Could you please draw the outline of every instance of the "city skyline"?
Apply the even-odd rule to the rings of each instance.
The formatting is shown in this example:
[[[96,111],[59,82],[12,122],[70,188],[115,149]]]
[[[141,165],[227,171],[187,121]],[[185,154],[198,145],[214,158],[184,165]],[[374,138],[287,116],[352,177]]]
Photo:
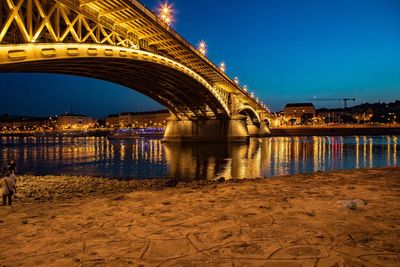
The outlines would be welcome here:
[[[394,1],[361,1],[326,1],[289,1],[260,3],[254,0],[248,1],[245,6],[241,1],[230,1],[228,6],[217,5],[211,0],[196,2],[178,0],[173,2],[176,13],[176,19],[172,26],[175,30],[195,46],[202,40],[206,41],[208,49],[206,54],[215,65],[225,61],[228,76],[233,78],[238,75],[241,85],[245,84],[274,111],[281,110],[287,102],[309,102],[313,97],[324,98],[334,98],[353,97],[357,99],[354,105],[366,102],[393,102],[400,94],[400,55],[397,50],[400,45],[400,2]],[[19,115],[38,115],[59,114],[70,111],[71,103],[74,112],[99,117],[122,111],[149,111],[163,108],[153,101],[129,89],[107,82],[73,76],[39,74],[1,74],[0,76],[0,112]],[[342,103],[337,101],[319,103],[315,102],[316,106],[341,107]],[[156,11],[159,1],[142,1],[149,9]]]

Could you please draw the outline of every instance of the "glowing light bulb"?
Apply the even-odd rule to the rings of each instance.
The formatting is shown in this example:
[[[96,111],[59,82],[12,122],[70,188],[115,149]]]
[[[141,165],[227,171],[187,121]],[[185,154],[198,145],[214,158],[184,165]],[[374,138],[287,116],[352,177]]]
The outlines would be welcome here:
[[[248,90],[248,89],[247,85],[244,85],[243,89],[246,93]]]
[[[224,72],[226,71],[226,66],[224,62],[221,62],[220,65],[220,70]]]
[[[173,16],[174,11],[173,10],[172,4],[170,4],[167,2],[166,2],[162,4],[161,5],[159,9],[159,16],[163,22],[164,22],[169,26],[170,26],[174,19]]]
[[[204,55],[207,53],[207,45],[205,41],[203,39],[199,44],[198,50]]]
[[[236,77],[235,76],[234,81],[238,86],[239,84],[239,79],[240,78]]]

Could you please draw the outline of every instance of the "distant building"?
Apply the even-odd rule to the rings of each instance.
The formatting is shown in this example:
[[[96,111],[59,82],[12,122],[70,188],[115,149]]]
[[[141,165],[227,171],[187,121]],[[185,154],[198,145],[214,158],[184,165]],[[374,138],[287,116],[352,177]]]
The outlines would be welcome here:
[[[343,109],[339,108],[335,109],[327,109],[325,108],[317,110],[320,121],[326,124],[335,123],[340,124],[365,123],[369,123],[374,114],[373,110],[368,107],[364,108],[351,108]]]
[[[146,112],[140,112],[132,113],[130,112],[111,115],[106,118],[106,124],[107,128],[115,129],[122,128],[165,128],[167,122],[167,118],[170,117],[170,112],[167,110],[160,110],[162,111]]]
[[[345,115],[345,111],[344,113],[343,109],[328,109],[325,108],[317,110],[320,121],[324,124],[329,124],[334,123],[338,124],[341,122],[341,118]]]
[[[372,118],[374,115],[374,111],[370,107],[363,110],[356,112],[352,114],[352,118],[358,123],[365,122],[370,122]]]
[[[10,116],[5,114],[0,116],[0,131],[31,131],[45,129],[51,127],[50,119],[46,118],[31,117],[19,116]]]
[[[64,114],[66,115],[61,115],[57,117],[57,129],[62,131],[65,130],[87,130],[95,127],[97,123],[97,120],[88,116],[79,114]]]
[[[285,106],[284,113],[284,121],[288,124],[297,124],[306,123],[316,117],[316,111],[315,106],[311,103],[290,103]]]

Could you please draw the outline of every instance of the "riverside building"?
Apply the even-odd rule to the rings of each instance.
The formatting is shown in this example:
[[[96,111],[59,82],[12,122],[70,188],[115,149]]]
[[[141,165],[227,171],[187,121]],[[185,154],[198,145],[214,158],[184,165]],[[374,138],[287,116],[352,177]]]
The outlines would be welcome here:
[[[107,128],[113,129],[126,128],[165,128],[166,126],[167,120],[170,115],[169,110],[160,110],[162,111],[146,112],[129,112],[111,115],[106,118],[106,124]]]
[[[88,116],[79,114],[71,114],[67,113],[69,114],[59,115],[57,118],[57,129],[62,131],[69,130],[86,130],[95,128],[97,123],[97,120]]]
[[[316,111],[315,106],[311,103],[289,103],[285,106],[284,113],[284,122],[287,124],[295,125],[299,124],[303,124],[309,122],[316,117]]]

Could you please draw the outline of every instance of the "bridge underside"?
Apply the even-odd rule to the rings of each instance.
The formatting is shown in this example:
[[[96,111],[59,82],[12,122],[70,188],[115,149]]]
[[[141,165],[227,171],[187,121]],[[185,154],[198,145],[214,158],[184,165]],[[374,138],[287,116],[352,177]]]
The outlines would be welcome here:
[[[203,86],[191,77],[170,69],[164,66],[141,61],[135,61],[134,64],[131,60],[123,59],[115,59],[111,60],[106,58],[74,58],[72,59],[44,60],[0,65],[0,71],[5,72],[19,72],[48,73],[67,74],[104,80],[131,88],[153,99],[166,107],[175,115],[180,118],[184,117],[197,118],[224,117],[219,106],[213,99],[213,95],[202,87]]]

